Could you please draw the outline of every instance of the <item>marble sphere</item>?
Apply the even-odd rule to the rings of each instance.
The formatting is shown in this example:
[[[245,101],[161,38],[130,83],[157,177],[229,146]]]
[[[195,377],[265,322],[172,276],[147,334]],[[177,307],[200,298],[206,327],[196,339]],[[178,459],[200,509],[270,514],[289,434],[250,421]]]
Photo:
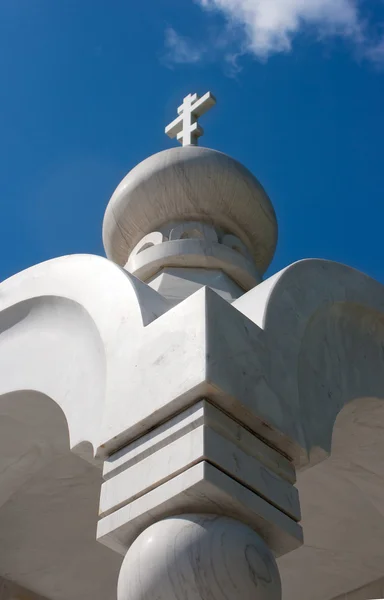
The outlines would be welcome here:
[[[118,600],[240,600],[281,600],[281,583],[275,559],[266,544],[256,532],[244,524],[228,517],[212,515],[199,515],[195,514],[172,517],[155,523],[143,532],[131,546],[123,562],[118,583]]]
[[[277,241],[277,222],[272,204],[262,186],[249,170],[232,158],[220,152],[203,147],[187,146],[165,150],[151,156],[132,169],[118,186],[111,198],[106,210],[103,225],[103,241],[107,257],[121,266],[126,264],[131,251],[144,236],[155,231],[170,222],[185,221],[196,221],[205,222],[218,228],[225,234],[233,234],[243,242],[252,256],[260,274],[264,273],[273,257]]]

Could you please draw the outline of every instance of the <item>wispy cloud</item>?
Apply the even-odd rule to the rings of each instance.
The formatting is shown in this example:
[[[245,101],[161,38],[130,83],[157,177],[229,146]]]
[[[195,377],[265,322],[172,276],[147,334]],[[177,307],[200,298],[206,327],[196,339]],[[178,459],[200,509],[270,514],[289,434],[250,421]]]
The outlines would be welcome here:
[[[196,0],[203,9],[220,11],[226,18],[229,27],[236,27],[241,30],[243,51],[253,53],[257,58],[264,59],[275,53],[291,51],[293,37],[306,27],[310,27],[318,36],[336,35],[351,38],[359,42],[362,38],[362,29],[357,6],[355,0]]]
[[[346,39],[355,50],[357,54],[375,62],[384,64],[384,39],[375,40],[369,35],[370,24],[362,14],[363,0],[192,0],[204,10],[211,13],[215,12],[224,17],[226,23],[221,35],[220,44],[212,38],[205,42],[206,46],[196,46],[196,42],[181,36],[169,27],[166,32],[166,47],[173,58],[173,63],[196,63],[204,57],[211,57],[212,50],[216,58],[219,52],[233,71],[239,70],[239,57],[248,53],[260,60],[266,60],[273,54],[291,52],[294,38],[302,32],[310,33],[316,40],[337,37]]]
[[[205,50],[201,44],[177,33],[170,25],[165,31],[165,53],[163,57],[164,62],[169,66],[177,64],[191,64],[199,62],[203,56]]]

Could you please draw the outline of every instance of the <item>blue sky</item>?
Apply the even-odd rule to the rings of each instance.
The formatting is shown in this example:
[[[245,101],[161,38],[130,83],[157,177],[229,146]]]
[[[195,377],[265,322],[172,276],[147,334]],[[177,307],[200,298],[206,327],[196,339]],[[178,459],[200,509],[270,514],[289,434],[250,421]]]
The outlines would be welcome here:
[[[0,257],[0,280],[35,263],[65,254],[84,253],[102,254],[101,225],[105,207],[115,187],[130,168],[149,155],[175,144],[163,134],[164,126],[176,116],[176,108],[187,93],[213,91],[219,103],[201,120],[206,133],[201,144],[226,152],[244,163],[258,177],[271,197],[279,222],[279,244],[269,275],[301,257],[320,257],[346,263],[384,282],[383,239],[384,207],[384,4],[379,0],[201,0],[111,0],[0,0]]]

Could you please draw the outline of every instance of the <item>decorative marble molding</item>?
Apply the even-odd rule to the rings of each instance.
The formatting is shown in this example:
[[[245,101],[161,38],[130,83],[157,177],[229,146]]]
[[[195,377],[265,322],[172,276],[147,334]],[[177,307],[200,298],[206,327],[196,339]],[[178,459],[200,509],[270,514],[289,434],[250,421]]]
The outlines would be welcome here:
[[[150,233],[145,236],[137,243],[130,256],[132,260],[140,253],[145,250],[151,247],[155,246],[169,240],[161,231],[155,231]],[[128,268],[128,262],[126,266]]]
[[[170,231],[169,240],[172,241],[186,239],[203,239],[209,243],[218,243],[219,241],[218,234],[214,226],[198,221],[185,221],[176,224]]]
[[[369,315],[370,331],[384,309],[383,286],[353,269],[327,261],[313,260],[299,262],[264,282],[230,305],[209,289],[201,290],[173,308],[154,290],[123,270],[102,258],[83,255],[57,259],[29,269],[2,283],[1,308],[4,334],[1,339],[1,394],[30,388],[54,398],[64,410],[69,423],[71,440],[75,447],[86,440],[98,448],[98,454],[107,456],[204,396],[301,465],[307,454],[313,456],[322,449],[323,456],[329,453],[334,421],[344,404],[363,394],[380,396],[381,385],[380,372],[367,360],[360,365],[358,382],[354,364],[345,357],[346,350],[336,338],[327,345],[333,349],[328,358],[333,364],[337,355],[343,359],[343,389],[338,378],[327,380],[327,390],[316,384],[322,377],[319,335],[334,336],[342,319],[352,320],[359,328],[363,314]],[[84,344],[89,338],[90,350],[84,348],[84,358],[77,361],[82,378],[77,380],[75,364],[69,364],[65,354],[77,340],[76,328]],[[55,331],[54,346],[43,349],[43,336],[35,337],[45,319],[44,330]],[[84,391],[84,364],[90,365],[89,383],[94,391]],[[63,370],[68,364],[74,379],[63,385]],[[66,332],[68,315],[77,322],[73,335]],[[126,398],[137,398],[140,390],[141,402],[131,404],[127,415]],[[8,367],[14,359],[13,348],[17,351],[18,371]],[[52,357],[51,378],[46,377],[47,363]],[[98,380],[107,364],[108,378]],[[309,375],[317,361],[319,367]],[[93,351],[96,362],[89,361]]]
[[[384,312],[384,286],[363,273],[339,263],[318,259],[306,259],[293,264],[279,272],[234,302],[233,307],[240,311],[263,330],[265,343],[276,358],[270,362],[269,379],[279,397],[289,397],[291,406],[301,423],[306,450],[304,454],[293,456],[297,465],[315,464],[330,455],[334,427],[337,416],[351,402],[365,398],[383,398],[384,380],[382,373],[382,338],[381,325]]]
[[[54,259],[28,269],[1,283],[0,308],[0,396],[15,392],[31,390],[52,398],[64,412],[68,424],[71,447],[78,453],[91,459],[100,445],[100,427],[108,390],[112,393],[116,383],[108,378],[112,363],[118,368],[114,356],[124,355],[132,335],[137,336],[143,327],[170,307],[164,299],[153,290],[117,266],[101,257],[86,255],[78,255]]]
[[[221,242],[223,244],[238,252],[244,256],[245,258],[249,258],[249,253],[245,245],[238,237],[232,234],[227,234],[222,237]]]
[[[270,547],[278,555],[302,544],[302,534],[297,522],[301,517],[297,492],[292,485],[295,479],[294,467],[284,456],[271,448],[229,417],[206,401],[202,401],[108,458],[104,467],[104,476],[106,480],[102,487],[100,502],[99,540],[115,549],[120,547],[125,553],[138,531],[153,524],[155,513],[157,519],[177,514],[181,507],[183,511],[197,513],[203,512],[228,515],[248,524],[262,533]]]
[[[200,221],[185,221],[178,223],[168,223],[163,226],[161,231],[151,233],[143,237],[132,251],[125,267],[128,271],[143,281],[149,282],[162,271],[173,268],[184,269],[184,278],[188,283],[188,269],[197,269],[204,270],[206,279],[211,272],[213,286],[216,275],[212,272],[221,271],[244,291],[251,289],[261,281],[260,277],[244,244],[236,236],[222,233],[213,226]]]
[[[147,247],[142,251],[132,256],[128,262],[127,270],[142,281],[147,281],[165,268],[198,268],[214,270],[221,270],[225,273],[244,290],[249,290],[259,283],[261,279],[254,266],[242,254],[223,244],[209,242],[199,239],[183,239],[179,240],[169,241]]]

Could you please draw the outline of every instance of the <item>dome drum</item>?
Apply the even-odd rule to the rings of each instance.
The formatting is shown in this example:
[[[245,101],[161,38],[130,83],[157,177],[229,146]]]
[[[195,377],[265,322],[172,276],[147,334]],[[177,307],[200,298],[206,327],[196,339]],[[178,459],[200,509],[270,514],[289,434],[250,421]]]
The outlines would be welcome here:
[[[222,271],[241,287],[243,291],[247,291],[259,283],[261,278],[244,244],[236,236],[225,234],[220,238],[214,228],[203,223],[193,222],[182,222],[171,228],[168,237],[161,232],[153,232],[143,237],[133,250],[125,267],[130,272],[143,281],[148,281],[158,273],[165,268],[189,268],[218,269]]]

